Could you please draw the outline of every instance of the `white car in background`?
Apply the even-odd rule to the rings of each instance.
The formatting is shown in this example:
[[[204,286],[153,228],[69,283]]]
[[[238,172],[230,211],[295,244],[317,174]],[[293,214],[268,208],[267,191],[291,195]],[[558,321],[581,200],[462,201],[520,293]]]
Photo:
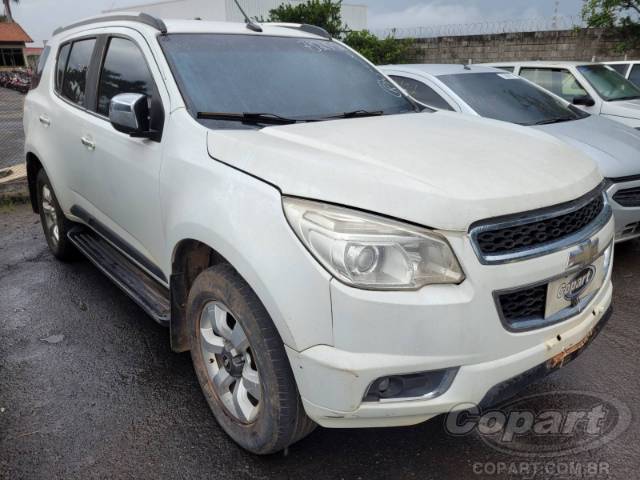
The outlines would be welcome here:
[[[521,76],[572,103],[590,114],[605,116],[634,128],[640,128],[640,89],[621,75],[614,69],[608,66],[596,63],[566,62],[509,62],[490,64],[485,65],[507,70]]]
[[[616,220],[616,240],[625,241],[640,236],[640,132],[634,129],[600,116],[589,115],[556,96],[518,76],[495,68],[481,66],[439,65],[418,64],[380,67],[383,71],[402,87],[417,101],[432,108],[447,110],[494,119],[531,127],[553,135],[590,155],[598,164],[604,177],[608,179],[608,196],[613,207]]]
[[[615,61],[613,62],[603,62],[604,65],[607,65],[614,69],[630,81],[636,86],[640,86],[640,61]]]

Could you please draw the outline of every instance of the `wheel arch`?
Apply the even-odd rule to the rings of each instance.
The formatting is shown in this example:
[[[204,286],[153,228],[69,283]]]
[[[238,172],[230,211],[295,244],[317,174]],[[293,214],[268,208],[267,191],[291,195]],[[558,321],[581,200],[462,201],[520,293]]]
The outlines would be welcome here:
[[[190,349],[189,335],[186,312],[186,305],[190,289],[198,275],[208,268],[221,264],[226,264],[232,267],[249,285],[256,295],[260,298],[259,291],[239,268],[216,248],[212,247],[209,243],[192,238],[187,238],[179,241],[173,248],[171,259],[170,291],[171,299],[171,316],[170,329],[171,349],[176,352],[186,352]],[[284,341],[285,335],[292,335],[289,331],[283,332],[282,328],[286,328],[274,321],[276,327]],[[266,306],[264,301],[260,299],[262,303]]]

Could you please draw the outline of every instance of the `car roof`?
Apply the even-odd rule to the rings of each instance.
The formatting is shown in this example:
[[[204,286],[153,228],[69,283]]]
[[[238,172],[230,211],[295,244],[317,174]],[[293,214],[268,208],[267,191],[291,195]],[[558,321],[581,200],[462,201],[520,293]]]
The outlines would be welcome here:
[[[435,76],[458,74],[485,73],[503,73],[505,72],[495,68],[479,65],[447,64],[402,64],[400,65],[387,65],[379,68],[383,70],[389,70],[404,71],[404,72],[417,74],[424,73]]]
[[[509,62],[495,62],[483,64],[481,65],[492,66],[511,66],[515,65],[524,66],[535,66],[558,67],[571,67],[589,65],[598,65],[600,64],[595,62],[563,61],[513,61]]]
[[[317,27],[293,23],[259,23],[262,31],[256,31],[248,28],[247,23],[175,19],[162,19],[138,12],[123,12],[119,14],[100,15],[83,19],[64,27],[58,29],[54,32],[54,36],[64,32],[76,32],[101,27],[111,27],[130,26],[132,22],[142,28],[157,30],[164,34],[179,33],[207,33],[230,34],[245,34],[263,36],[274,36],[300,38],[326,39],[330,38],[325,31]]]

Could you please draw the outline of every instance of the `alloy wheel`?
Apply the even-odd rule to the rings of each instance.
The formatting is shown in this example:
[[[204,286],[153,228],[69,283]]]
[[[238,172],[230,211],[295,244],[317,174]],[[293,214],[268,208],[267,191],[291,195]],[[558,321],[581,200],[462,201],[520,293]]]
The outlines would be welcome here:
[[[57,245],[59,241],[59,229],[57,213],[54,203],[51,191],[47,184],[42,186],[42,207],[44,214],[45,223],[46,230],[53,244]]]
[[[247,337],[242,327],[228,308],[222,302],[216,301],[207,303],[203,309],[200,319],[200,342],[201,352],[207,368],[209,379],[218,397],[229,414],[242,423],[252,423],[257,418],[262,397],[262,389],[257,366]]]

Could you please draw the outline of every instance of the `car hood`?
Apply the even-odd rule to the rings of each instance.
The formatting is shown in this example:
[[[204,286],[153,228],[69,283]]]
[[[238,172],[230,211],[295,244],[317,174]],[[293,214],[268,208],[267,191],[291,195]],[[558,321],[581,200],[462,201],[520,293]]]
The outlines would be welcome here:
[[[545,207],[575,199],[596,187],[602,180],[596,164],[582,153],[551,136],[535,130],[506,123],[449,113],[440,112],[386,116],[269,127],[258,130],[208,130],[208,146],[211,157],[277,186],[283,194],[342,204],[410,221],[437,229],[467,231],[470,225],[478,220]]]
[[[591,116],[580,120],[533,127],[553,135],[581,150],[595,160],[604,176],[608,178],[617,178],[636,175],[640,175],[640,131],[620,123],[598,116]]]
[[[640,100],[630,100],[628,101],[614,101],[604,102],[601,110],[601,114],[623,117],[625,118],[640,119]]]

